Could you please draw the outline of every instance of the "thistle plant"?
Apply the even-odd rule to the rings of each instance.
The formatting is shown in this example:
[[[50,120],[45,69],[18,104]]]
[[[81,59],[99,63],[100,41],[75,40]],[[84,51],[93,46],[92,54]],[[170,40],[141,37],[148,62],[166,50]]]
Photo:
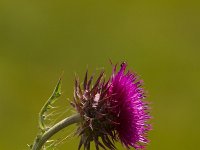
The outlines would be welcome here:
[[[103,70],[93,83],[94,76],[88,77],[88,72],[87,70],[83,82],[80,82],[78,78],[75,79],[74,93],[74,97],[71,103],[72,107],[76,110],[76,113],[62,120],[50,127],[47,126],[45,122],[46,120],[45,116],[50,110],[54,108],[53,104],[61,94],[61,78],[58,82],[52,95],[42,108],[39,114],[39,132],[30,148],[32,150],[46,149],[46,143],[53,135],[72,124],[77,124],[77,128],[75,135],[80,136],[80,141],[77,147],[78,150],[82,147],[86,150],[90,150],[90,143],[94,141],[96,150],[102,149],[106,150],[108,149],[113,150],[117,150],[115,143],[119,141],[126,149],[130,149],[131,147],[137,150],[141,149],[145,149],[145,147],[149,142],[147,135],[148,131],[151,130],[151,126],[148,121],[150,119],[148,103],[144,101],[145,97],[145,92],[142,86],[142,82],[136,74],[130,71],[126,71],[127,63],[122,63],[118,72],[117,70],[118,66],[117,65],[113,66],[113,70],[110,77],[107,81]]]

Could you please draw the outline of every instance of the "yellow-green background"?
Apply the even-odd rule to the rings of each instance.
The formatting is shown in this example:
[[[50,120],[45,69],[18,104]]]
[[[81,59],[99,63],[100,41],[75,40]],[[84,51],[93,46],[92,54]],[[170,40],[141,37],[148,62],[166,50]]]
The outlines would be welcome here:
[[[26,144],[30,144],[37,132],[37,115],[41,107],[50,94],[62,71],[64,71],[63,90],[63,104],[67,104],[66,98],[72,98],[74,73],[78,73],[82,78],[87,65],[91,73],[92,72],[103,67],[109,74],[111,69],[109,58],[114,62],[127,61],[130,69],[134,70],[145,80],[145,87],[148,91],[149,95],[148,100],[152,103],[153,129],[149,135],[151,142],[147,149],[150,150],[195,150],[200,149],[199,143],[200,137],[200,87],[200,5],[198,1],[166,0],[162,1],[150,0],[39,0],[1,0],[0,3],[0,150],[23,150],[27,149]],[[77,148],[78,138],[72,138],[66,144],[59,147],[62,150],[74,150]]]

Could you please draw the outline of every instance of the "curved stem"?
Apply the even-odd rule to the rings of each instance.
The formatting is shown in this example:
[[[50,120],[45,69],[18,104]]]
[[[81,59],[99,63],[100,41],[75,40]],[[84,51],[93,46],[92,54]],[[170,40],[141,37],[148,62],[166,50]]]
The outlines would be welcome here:
[[[56,124],[48,130],[41,135],[40,137],[36,137],[36,138],[33,145],[31,150],[40,150],[44,144],[45,144],[48,139],[49,139],[55,134],[64,128],[74,123],[77,123],[81,121],[81,119],[80,114],[77,114],[73,115],[69,117],[62,120]]]

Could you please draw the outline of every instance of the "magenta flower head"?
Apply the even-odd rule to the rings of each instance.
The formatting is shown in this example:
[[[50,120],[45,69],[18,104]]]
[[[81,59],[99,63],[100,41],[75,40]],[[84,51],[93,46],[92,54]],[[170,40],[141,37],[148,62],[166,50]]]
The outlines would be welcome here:
[[[109,80],[105,82],[104,73],[102,72],[96,81],[93,86],[91,86],[93,75],[88,81],[88,73],[86,73],[82,88],[77,78],[75,81],[74,100],[72,104],[80,114],[82,120],[78,128],[77,133],[81,138],[79,148],[79,150],[83,144],[85,150],[90,150],[90,142],[94,141],[97,150],[101,147],[105,150],[107,148],[112,150],[116,150],[115,143],[116,141],[120,141],[128,150],[132,147],[137,150],[144,149],[146,144],[149,142],[147,138],[147,133],[151,128],[148,122],[150,118],[148,107],[148,104],[144,100],[145,96],[143,88],[141,86],[142,81],[138,79],[137,75],[129,71],[127,72],[125,71],[127,66],[126,63],[122,63],[119,72],[116,71],[117,65],[114,66],[113,72]]]
[[[143,100],[145,97],[144,91],[141,87],[142,80],[138,80],[138,79],[137,75],[129,71],[125,73],[126,66],[126,62],[121,64],[121,69],[116,74],[116,66],[114,69],[113,76],[112,74],[111,81],[111,86],[109,90],[109,94],[112,95],[110,99],[110,100],[112,107],[114,107],[113,111],[113,115],[116,115],[118,124],[116,127],[116,130],[121,143],[129,149],[129,147],[133,147],[136,149],[143,149],[145,144],[149,142],[146,137],[146,133],[151,129],[151,127],[147,122],[149,118],[150,120],[150,116],[148,113],[148,105]]]

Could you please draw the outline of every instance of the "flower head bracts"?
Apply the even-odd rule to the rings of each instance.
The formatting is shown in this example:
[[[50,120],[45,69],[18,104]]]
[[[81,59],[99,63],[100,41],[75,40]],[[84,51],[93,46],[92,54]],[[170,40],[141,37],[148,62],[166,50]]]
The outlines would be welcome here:
[[[116,134],[114,129],[115,125],[114,127],[115,122],[112,122],[112,118],[113,116],[109,113],[109,109],[108,105],[109,99],[110,98],[108,94],[109,87],[108,84],[109,82],[105,83],[104,76],[103,78],[104,73],[103,72],[101,73],[93,87],[91,87],[91,83],[93,78],[93,75],[88,81],[87,77],[87,71],[86,73],[85,78],[82,89],[77,79],[75,80],[74,101],[73,105],[81,115],[83,119],[80,126],[77,131],[77,132],[81,137],[79,148],[79,150],[83,144],[86,150],[90,150],[90,141],[94,141],[97,150],[98,150],[100,146],[101,148],[106,149],[106,147],[112,150],[116,149],[115,148],[114,143],[113,141],[117,140],[116,138]],[[101,143],[99,139],[101,139]]]

